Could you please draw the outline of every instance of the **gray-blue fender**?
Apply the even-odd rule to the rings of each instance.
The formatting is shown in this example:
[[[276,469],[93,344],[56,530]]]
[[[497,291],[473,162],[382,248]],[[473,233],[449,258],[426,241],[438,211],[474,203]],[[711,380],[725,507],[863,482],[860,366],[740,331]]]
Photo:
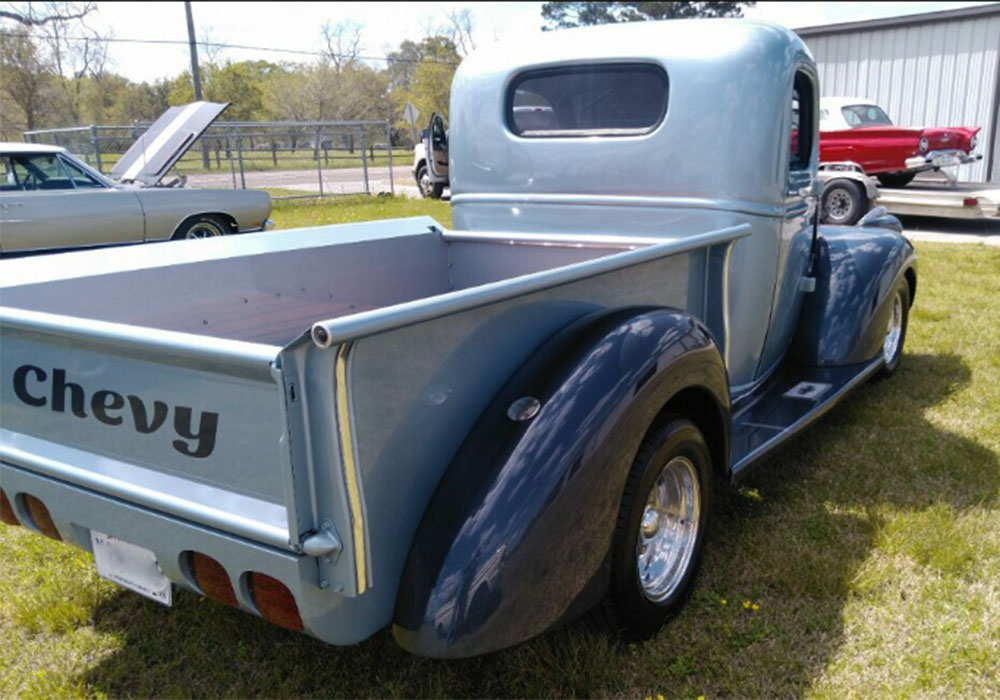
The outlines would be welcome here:
[[[441,481],[425,513],[408,557],[397,602],[394,632],[397,642],[412,653],[437,657],[461,657],[493,651],[524,641],[585,610],[601,598],[607,583],[606,561],[626,477],[642,438],[658,414],[665,410],[686,414],[705,432],[717,470],[725,474],[728,451],[729,397],[727,376],[722,358],[707,329],[691,316],[678,310],[647,308],[600,312],[574,322],[548,340],[510,380],[479,419]]]
[[[897,232],[884,229],[822,227],[818,236],[815,265],[816,290],[806,298],[793,347],[796,361],[808,366],[836,366],[866,362],[876,357],[881,350],[891,307],[892,293],[904,277],[910,286],[910,300],[912,304],[916,286],[916,259],[912,245]]]

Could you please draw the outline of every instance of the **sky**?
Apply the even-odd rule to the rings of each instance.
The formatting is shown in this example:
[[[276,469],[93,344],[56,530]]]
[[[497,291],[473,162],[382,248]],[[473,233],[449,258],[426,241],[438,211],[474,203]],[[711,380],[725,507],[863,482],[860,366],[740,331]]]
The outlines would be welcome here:
[[[418,40],[445,23],[445,14],[452,9],[470,8],[475,26],[475,38],[478,46],[541,31],[541,2],[424,3],[420,2],[268,2],[192,2],[192,8],[198,40],[298,51],[319,51],[321,47],[320,27],[327,21],[354,20],[362,25],[363,55],[381,57],[405,39]],[[873,19],[989,3],[979,2],[758,2],[756,7],[745,10],[745,16],[773,21],[791,28]],[[118,39],[187,40],[183,2],[169,2],[100,2],[96,13],[87,19],[90,26],[109,32]],[[120,42],[111,44],[110,55],[113,70],[135,81],[150,81],[176,75],[191,65],[186,45],[155,45]],[[310,60],[310,56],[276,51],[227,49],[218,54],[222,60]]]

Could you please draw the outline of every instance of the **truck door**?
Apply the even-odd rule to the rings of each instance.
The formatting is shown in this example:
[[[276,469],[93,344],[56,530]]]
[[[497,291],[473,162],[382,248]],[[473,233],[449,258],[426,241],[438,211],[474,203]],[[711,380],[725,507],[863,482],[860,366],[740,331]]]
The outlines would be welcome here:
[[[815,76],[803,67],[796,72],[788,111],[788,137],[783,144],[787,149],[784,204],[778,255],[777,277],[768,333],[757,374],[763,376],[772,370],[783,358],[796,327],[803,298],[802,280],[808,273],[811,261],[813,218],[818,202],[812,191],[818,160],[817,131],[818,95]]]
[[[431,118],[428,140],[428,155],[429,169],[433,178],[438,181],[447,181],[449,176],[448,169],[448,138],[442,117],[435,113]]]

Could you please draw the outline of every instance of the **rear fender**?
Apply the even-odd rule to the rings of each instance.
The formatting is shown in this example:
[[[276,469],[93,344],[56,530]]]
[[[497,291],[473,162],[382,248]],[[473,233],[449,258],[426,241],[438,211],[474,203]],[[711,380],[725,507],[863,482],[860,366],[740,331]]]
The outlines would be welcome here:
[[[878,228],[821,227],[818,238],[815,266],[816,290],[806,298],[794,344],[796,360],[808,366],[835,366],[866,362],[875,358],[881,350],[891,305],[891,294],[900,280],[906,278],[910,285],[912,303],[916,285],[916,258],[912,244],[897,232]]]
[[[605,563],[627,473],[644,434],[670,398],[691,387],[710,396],[721,430],[722,454],[728,454],[728,381],[722,358],[707,329],[687,313],[666,309],[630,309],[589,315],[556,334],[511,378],[478,420],[441,481],[423,517],[405,567],[397,603],[394,633],[399,644],[413,653],[438,657],[462,657],[501,649],[537,635],[599,599],[606,583]]]

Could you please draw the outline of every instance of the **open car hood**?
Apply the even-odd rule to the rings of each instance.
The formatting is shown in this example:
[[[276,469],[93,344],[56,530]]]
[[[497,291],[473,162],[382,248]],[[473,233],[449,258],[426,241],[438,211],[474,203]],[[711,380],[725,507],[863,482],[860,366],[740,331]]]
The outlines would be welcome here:
[[[183,156],[193,143],[230,104],[200,101],[181,106],[171,107],[144,132],[113,167],[110,174],[111,178],[120,183],[139,183],[149,186],[156,185],[175,163]]]

